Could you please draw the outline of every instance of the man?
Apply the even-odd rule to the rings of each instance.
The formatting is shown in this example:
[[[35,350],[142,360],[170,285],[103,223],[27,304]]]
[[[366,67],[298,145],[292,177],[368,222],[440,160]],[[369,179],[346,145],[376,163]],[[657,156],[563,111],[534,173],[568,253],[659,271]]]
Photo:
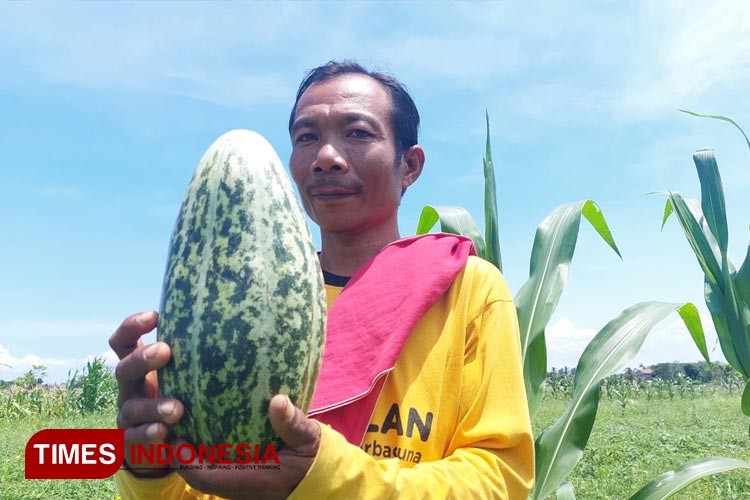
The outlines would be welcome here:
[[[448,235],[400,239],[397,214],[402,194],[419,178],[426,157],[417,142],[419,116],[411,98],[401,84],[389,76],[370,72],[352,62],[332,62],[311,71],[300,86],[289,124],[293,148],[289,166],[309,217],[320,227],[322,248],[320,254],[328,294],[329,316],[326,356],[309,418],[283,395],[272,398],[268,416],[285,444],[279,451],[280,471],[182,470],[119,471],[117,481],[124,498],[201,498],[200,492],[231,498],[526,498],[533,479],[533,442],[522,377],[517,321],[511,296],[501,274],[491,265],[471,255],[465,241]],[[156,312],[147,312],[127,318],[109,340],[121,360],[117,368],[119,391],[118,426],[125,429],[126,450],[131,443],[162,443],[168,439],[169,427],[183,415],[181,402],[158,398],[157,372],[170,358],[169,346],[159,342],[146,347],[139,337],[156,327]],[[369,370],[377,375],[360,381],[373,390],[350,397],[347,377],[326,375],[345,365],[352,379]],[[347,356],[352,340],[364,344],[365,354]],[[384,365],[370,369],[366,348]]]

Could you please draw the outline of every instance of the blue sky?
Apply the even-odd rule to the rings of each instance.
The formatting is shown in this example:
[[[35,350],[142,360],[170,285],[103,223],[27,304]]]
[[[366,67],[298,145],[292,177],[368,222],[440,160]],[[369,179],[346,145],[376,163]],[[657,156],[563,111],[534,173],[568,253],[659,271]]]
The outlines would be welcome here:
[[[664,197],[645,193],[672,189],[697,198],[700,189],[691,156],[697,148],[715,147],[724,182],[730,223],[730,253],[739,263],[750,239],[750,153],[740,134],[728,124],[686,116],[676,108],[730,116],[750,131],[750,3],[738,1],[692,2],[604,2],[358,3],[59,3],[13,2],[0,5],[0,235],[0,379],[11,379],[38,363],[47,365],[50,380],[65,380],[68,370],[81,367],[89,356],[108,354],[107,337],[127,314],[157,307],[170,233],[184,190],[201,153],[223,132],[237,128],[254,129],[268,138],[285,162],[291,152],[285,125],[297,85],[307,69],[333,58],[355,58],[369,66],[392,72],[409,86],[422,115],[421,143],[428,154],[424,175],[405,197],[401,212],[402,235],[412,233],[423,204],[462,204],[481,222],[482,164],[485,109],[488,113],[499,187],[501,238],[506,277],[514,294],[526,278],[534,231],[542,219],[560,204],[590,198],[600,205],[624,256],[621,262],[584,222],[566,291],[548,332],[551,366],[574,365],[589,338],[622,310],[642,300],[694,301],[704,314],[701,273],[674,219],[659,232]],[[698,359],[698,353],[675,316],[659,325],[632,364]],[[710,338],[715,339],[710,321],[704,317]]]

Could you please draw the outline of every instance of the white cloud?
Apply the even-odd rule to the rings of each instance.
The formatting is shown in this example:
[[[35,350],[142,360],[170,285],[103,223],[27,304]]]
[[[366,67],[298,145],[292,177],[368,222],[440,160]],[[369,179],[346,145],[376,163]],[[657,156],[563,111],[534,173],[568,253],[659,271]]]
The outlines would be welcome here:
[[[647,366],[664,362],[690,362],[703,360],[700,353],[681,320],[675,315],[673,319],[669,319],[656,326],[647,337],[641,349],[626,366],[637,367],[641,364]],[[577,326],[567,317],[563,316],[547,328],[546,335],[549,368],[575,367],[583,351],[596,334],[597,329]],[[709,316],[701,314],[701,320],[704,327],[709,354],[712,361],[726,362],[717,343],[715,331]]]
[[[596,330],[592,328],[584,328],[576,327],[569,318],[562,316],[554,323],[548,326],[545,334],[547,345],[548,367],[561,368],[565,366],[570,368],[576,366],[581,355],[585,348],[596,333]]]
[[[641,40],[635,51],[635,56],[626,61],[631,77],[623,89],[622,96],[617,107],[620,112],[629,115],[641,116],[685,106],[698,100],[708,94],[722,94],[743,89],[750,78],[750,60],[747,56],[750,52],[750,3],[725,0],[712,2],[668,2],[646,3],[639,16]]]
[[[682,362],[695,362],[703,359],[699,351],[681,320],[674,315],[671,320],[667,320],[661,325],[657,325],[648,336],[641,349],[628,366],[636,367],[640,364],[647,366],[657,363],[677,361]],[[710,359],[714,361],[726,361],[717,342],[716,334],[711,320],[708,315],[701,314],[701,321],[705,330],[706,341]]]
[[[76,368],[80,365],[82,360],[72,358],[42,357],[31,353],[27,353],[22,355],[14,355],[5,347],[0,344],[0,379],[5,380],[11,380],[28,372],[35,365],[43,365],[47,367],[45,381],[54,382],[64,382],[67,378],[68,370],[72,370]]]
[[[92,362],[95,357],[103,358],[108,366],[113,367],[117,364],[118,359],[115,353],[110,349],[97,354],[84,357],[49,357],[41,356],[31,353],[26,353],[22,355],[14,355],[6,346],[0,345],[0,380],[9,381],[25,374],[36,365],[45,365],[47,374],[44,378],[45,383],[62,383],[67,381],[68,377],[77,371],[81,373],[88,362]]]
[[[4,345],[0,345],[0,380],[10,380],[27,372],[35,365],[43,365],[47,367],[47,376],[45,380],[51,382],[65,382],[68,377],[68,372],[81,371],[88,361],[92,360],[94,356],[103,357],[111,367],[116,364],[117,357],[107,346],[107,340],[119,321],[40,321],[6,320],[0,322],[0,329]]]

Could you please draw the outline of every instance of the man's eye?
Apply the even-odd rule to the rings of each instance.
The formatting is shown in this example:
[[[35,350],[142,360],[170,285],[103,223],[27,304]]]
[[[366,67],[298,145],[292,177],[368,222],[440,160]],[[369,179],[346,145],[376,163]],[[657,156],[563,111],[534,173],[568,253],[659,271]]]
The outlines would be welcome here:
[[[354,129],[348,134],[351,136],[357,138],[364,138],[371,137],[370,133],[364,130],[360,129]]]
[[[297,137],[296,142],[306,142],[311,141],[316,139],[316,138],[315,134],[311,133],[303,133],[305,134],[301,134]]]

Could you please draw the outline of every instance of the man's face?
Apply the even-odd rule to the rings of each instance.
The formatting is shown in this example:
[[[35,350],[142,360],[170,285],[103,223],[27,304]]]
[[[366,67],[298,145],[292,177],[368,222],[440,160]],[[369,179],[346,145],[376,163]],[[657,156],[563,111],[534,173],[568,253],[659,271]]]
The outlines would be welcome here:
[[[402,190],[414,181],[405,172],[402,155],[397,156],[395,131],[391,118],[391,98],[379,82],[365,75],[349,74],[314,84],[306,90],[297,103],[296,114],[291,130],[292,150],[290,161],[291,174],[299,189],[304,206],[309,216],[326,232],[356,232],[369,230],[395,222]]]

